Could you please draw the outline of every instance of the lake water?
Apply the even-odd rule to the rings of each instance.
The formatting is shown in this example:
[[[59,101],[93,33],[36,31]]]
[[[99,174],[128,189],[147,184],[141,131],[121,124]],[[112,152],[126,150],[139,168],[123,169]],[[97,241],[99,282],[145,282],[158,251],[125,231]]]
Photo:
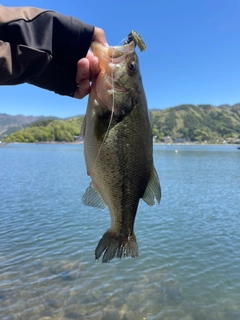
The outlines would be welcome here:
[[[110,222],[109,210],[101,210],[84,206],[81,202],[81,197],[89,183],[85,168],[82,145],[47,145],[11,144],[0,148],[0,320],[92,319],[113,320],[214,320],[218,319],[231,320],[240,320],[240,150],[235,146],[154,146],[155,164],[161,181],[162,191],[162,199],[160,204],[150,208],[141,200],[136,218],[135,231],[141,255],[136,259],[126,258],[105,264],[94,260],[94,250],[103,233],[108,229]]]

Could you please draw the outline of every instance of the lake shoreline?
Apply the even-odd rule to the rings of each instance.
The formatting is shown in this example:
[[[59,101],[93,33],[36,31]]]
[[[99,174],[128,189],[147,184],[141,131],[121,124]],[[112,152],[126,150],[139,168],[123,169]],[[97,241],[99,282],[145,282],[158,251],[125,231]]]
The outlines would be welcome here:
[[[240,148],[240,144],[238,143],[199,143],[195,142],[179,143],[170,143],[158,142],[154,142],[153,145],[156,146],[197,146],[218,146],[216,145],[223,146],[239,146]],[[0,144],[0,146],[5,146],[8,144],[49,144],[54,145],[52,144],[60,145],[64,144],[65,145],[83,145],[84,143],[83,141],[77,142],[73,141],[75,142],[53,141],[43,141],[39,142],[14,142],[4,143]]]

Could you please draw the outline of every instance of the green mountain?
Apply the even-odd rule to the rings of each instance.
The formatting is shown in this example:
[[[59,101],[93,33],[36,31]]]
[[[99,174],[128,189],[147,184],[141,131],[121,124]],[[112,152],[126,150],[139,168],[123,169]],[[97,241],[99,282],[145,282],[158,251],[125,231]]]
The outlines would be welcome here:
[[[49,119],[49,117],[41,116],[32,116],[16,115],[14,116],[3,113],[0,113],[0,140],[14,132],[24,128],[37,121],[44,119]],[[53,117],[50,118],[53,119]]]
[[[169,136],[172,140],[185,141],[195,141],[199,142],[206,141],[212,143],[226,140],[233,143],[240,143],[240,103],[233,106],[225,105],[217,107],[209,105],[180,105],[176,107],[160,110],[150,110],[150,116],[153,130],[153,134],[155,141],[164,141],[164,137]],[[82,116],[63,120],[42,120],[32,124],[26,128],[9,135],[5,140],[7,142],[24,142],[47,141],[63,141],[70,142],[74,141],[75,136],[79,136],[83,118]]]
[[[55,141],[59,142],[62,141],[69,142],[73,142],[75,136],[80,136],[80,130],[83,119],[83,117],[79,118],[72,118],[64,120],[54,120],[50,119],[46,120],[41,120],[32,124],[28,127],[14,133],[10,135],[3,140],[6,142],[32,142],[51,141]]]
[[[152,122],[153,134],[155,136],[156,140],[163,141],[165,136],[170,136],[173,140],[178,139],[193,141],[199,141],[218,142],[223,139],[230,139],[235,140],[240,139],[240,103],[233,106],[223,105],[225,106],[216,107],[209,105],[182,105],[172,108],[161,110],[155,110],[150,113],[150,117]]]

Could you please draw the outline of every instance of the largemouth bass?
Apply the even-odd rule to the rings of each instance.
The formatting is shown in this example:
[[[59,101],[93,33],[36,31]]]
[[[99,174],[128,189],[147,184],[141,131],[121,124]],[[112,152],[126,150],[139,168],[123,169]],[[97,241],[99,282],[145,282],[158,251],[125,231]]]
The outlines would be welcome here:
[[[101,71],[91,87],[86,114],[82,129],[82,134],[84,138],[84,152],[87,171],[92,180],[82,199],[84,204],[101,208],[109,207],[111,218],[111,225],[109,230],[104,233],[95,250],[95,258],[99,259],[103,253],[102,262],[108,262],[115,257],[120,258],[125,256],[138,257],[138,247],[134,231],[134,222],[140,198],[148,204],[153,205],[155,201],[160,202],[161,194],[159,179],[153,163],[153,148],[152,133],[146,100],[139,67],[139,61],[135,49],[135,43],[133,41],[122,46],[106,47],[98,43],[93,42],[91,48],[94,54],[98,57]]]

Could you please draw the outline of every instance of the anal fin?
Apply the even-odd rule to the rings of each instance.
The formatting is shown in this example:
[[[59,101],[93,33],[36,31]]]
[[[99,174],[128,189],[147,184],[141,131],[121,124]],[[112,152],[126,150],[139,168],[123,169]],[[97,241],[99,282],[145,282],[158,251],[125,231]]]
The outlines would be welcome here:
[[[106,207],[106,205],[102,197],[98,191],[91,182],[89,186],[86,190],[83,196],[82,197],[82,202],[86,205],[99,208],[101,209],[105,209]]]
[[[159,203],[160,203],[161,195],[161,190],[159,178],[155,168],[153,164],[153,166],[151,170],[149,180],[146,188],[142,197],[142,198],[147,204],[151,206],[155,204],[155,200]]]

